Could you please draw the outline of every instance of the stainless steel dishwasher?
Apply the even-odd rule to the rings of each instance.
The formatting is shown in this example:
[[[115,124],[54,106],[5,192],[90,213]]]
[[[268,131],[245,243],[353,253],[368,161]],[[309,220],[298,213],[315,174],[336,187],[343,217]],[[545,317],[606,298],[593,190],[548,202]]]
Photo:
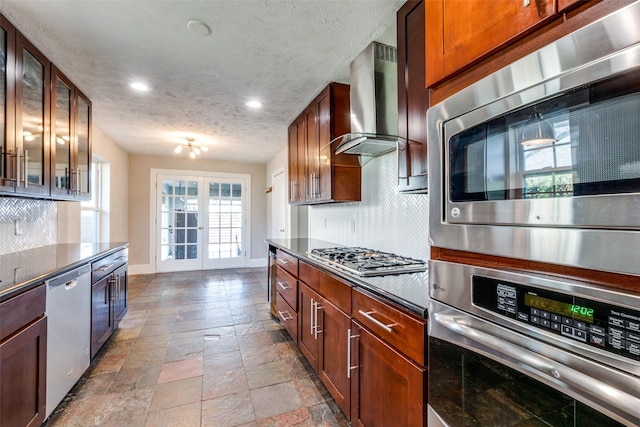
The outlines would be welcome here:
[[[85,265],[47,281],[46,313],[48,320],[47,345],[46,418],[49,416],[89,366],[90,362],[91,288],[91,265]]]

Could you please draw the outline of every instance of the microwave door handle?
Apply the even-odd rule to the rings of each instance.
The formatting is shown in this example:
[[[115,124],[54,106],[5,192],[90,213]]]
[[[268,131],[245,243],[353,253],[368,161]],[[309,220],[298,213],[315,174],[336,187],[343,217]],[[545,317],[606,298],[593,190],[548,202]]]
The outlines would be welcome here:
[[[590,400],[604,402],[608,408],[615,408],[624,414],[632,415],[636,420],[640,420],[640,398],[637,397],[554,360],[540,355],[513,343],[469,326],[458,321],[459,317],[440,313],[434,313],[433,317],[436,322],[448,330],[469,340],[489,348],[497,354],[516,361],[518,365],[527,371],[549,380],[553,383],[563,385],[562,383],[569,385],[575,390],[579,390],[581,394],[590,396]]]

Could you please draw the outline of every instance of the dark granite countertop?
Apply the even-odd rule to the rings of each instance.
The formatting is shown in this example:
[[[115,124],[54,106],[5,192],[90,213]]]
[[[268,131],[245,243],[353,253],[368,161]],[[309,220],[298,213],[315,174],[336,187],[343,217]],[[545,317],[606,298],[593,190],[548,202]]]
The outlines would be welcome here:
[[[72,269],[129,246],[127,242],[115,242],[111,243],[65,244],[51,245],[0,255],[0,302],[36,286],[48,279]]]
[[[362,289],[402,307],[424,318],[428,317],[427,308],[429,298],[428,279],[428,271],[416,273],[409,273],[394,275],[363,277],[336,268],[309,257],[308,253],[313,249],[346,246],[315,239],[266,239],[268,244],[288,252],[310,264],[338,276],[356,288]]]

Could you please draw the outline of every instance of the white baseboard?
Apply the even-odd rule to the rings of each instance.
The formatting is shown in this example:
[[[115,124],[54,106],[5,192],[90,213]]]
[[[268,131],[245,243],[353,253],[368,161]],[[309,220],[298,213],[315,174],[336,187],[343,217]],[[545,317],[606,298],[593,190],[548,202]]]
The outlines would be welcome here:
[[[150,274],[156,273],[153,268],[152,264],[138,264],[140,265],[129,264],[128,268],[129,275]],[[246,268],[247,267],[251,268],[256,267],[267,267],[268,258],[257,258],[248,260]]]
[[[128,269],[128,270],[129,275],[148,274],[152,274],[156,272],[153,269],[151,264],[145,264],[137,265],[129,264]]]
[[[256,258],[248,260],[247,267],[266,267],[268,262],[268,258]]]

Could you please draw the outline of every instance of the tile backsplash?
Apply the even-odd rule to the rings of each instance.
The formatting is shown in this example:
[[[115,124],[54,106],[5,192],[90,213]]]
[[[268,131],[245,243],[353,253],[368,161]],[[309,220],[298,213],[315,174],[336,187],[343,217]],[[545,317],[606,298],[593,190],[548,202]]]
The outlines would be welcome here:
[[[392,153],[373,159],[362,168],[362,201],[358,202],[311,206],[309,212],[309,237],[345,245],[366,247],[425,260],[429,259],[428,224],[428,194],[400,194],[397,188],[397,158]]]
[[[57,203],[53,201],[12,198],[0,198],[0,255],[48,245],[55,244],[57,237]]]

